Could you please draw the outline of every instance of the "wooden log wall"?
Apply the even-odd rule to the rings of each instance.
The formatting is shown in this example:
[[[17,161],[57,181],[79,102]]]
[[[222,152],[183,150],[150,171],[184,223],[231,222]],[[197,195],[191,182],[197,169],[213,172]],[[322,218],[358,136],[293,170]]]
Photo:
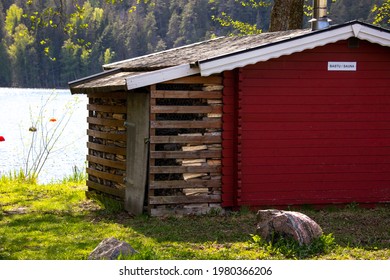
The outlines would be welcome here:
[[[89,103],[87,108],[89,112],[88,119],[88,127],[87,134],[89,138],[87,143],[88,151],[87,160],[88,164],[87,171],[88,176],[87,181],[88,190],[103,193],[123,202],[125,195],[125,186],[124,179],[126,171],[126,129],[124,125],[126,118],[126,94],[123,92],[115,92],[110,94],[94,93],[88,94]]]
[[[151,87],[150,132],[149,189],[149,211],[152,216],[160,216],[174,214],[191,214],[206,213],[213,209],[220,209],[221,199],[221,155],[222,99],[222,77],[189,77],[172,81],[168,83],[160,84]]]

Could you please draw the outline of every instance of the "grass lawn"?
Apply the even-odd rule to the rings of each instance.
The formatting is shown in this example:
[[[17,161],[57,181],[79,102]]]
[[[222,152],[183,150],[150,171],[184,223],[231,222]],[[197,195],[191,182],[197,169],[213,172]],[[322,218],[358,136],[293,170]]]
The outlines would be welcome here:
[[[324,229],[325,237],[317,248],[300,248],[289,242],[274,244],[266,243],[254,236],[256,227],[256,214],[249,211],[229,212],[223,215],[213,215],[182,217],[154,218],[146,216],[131,217],[125,212],[105,207],[98,202],[86,199],[84,183],[67,181],[49,185],[28,184],[17,178],[4,177],[0,178],[0,259],[20,260],[24,259],[37,260],[78,260],[87,259],[89,254],[103,238],[113,237],[129,243],[139,252],[132,258],[162,260],[172,259],[185,260],[212,259],[216,260],[233,259],[371,259],[390,259],[390,206],[385,206],[374,209],[361,209],[353,204],[343,209],[309,210],[299,210],[312,218]]]

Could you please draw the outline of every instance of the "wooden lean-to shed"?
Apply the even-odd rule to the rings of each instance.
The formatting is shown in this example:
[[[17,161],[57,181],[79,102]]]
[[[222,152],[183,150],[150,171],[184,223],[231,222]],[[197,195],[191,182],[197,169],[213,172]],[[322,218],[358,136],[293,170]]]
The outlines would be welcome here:
[[[248,206],[257,207],[311,204],[380,203],[390,202],[390,30],[356,21],[317,30],[292,30],[242,37],[224,37],[106,65],[103,73],[70,83],[71,92],[88,94],[89,126],[87,184],[89,189],[115,197],[123,202],[128,211],[139,215],[146,208],[151,215],[202,213],[218,208]]]

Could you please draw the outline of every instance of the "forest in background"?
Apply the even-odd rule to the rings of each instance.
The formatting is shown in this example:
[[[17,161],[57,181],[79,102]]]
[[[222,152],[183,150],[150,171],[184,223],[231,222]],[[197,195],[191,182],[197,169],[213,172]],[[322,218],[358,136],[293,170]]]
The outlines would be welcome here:
[[[240,0],[152,0],[146,1],[122,0],[0,0],[0,87],[59,88],[66,88],[68,82],[103,71],[101,66],[108,63],[209,39],[214,37],[235,34],[235,29],[230,26],[223,26],[217,19],[225,14],[236,20],[246,22],[255,25],[264,32],[268,31],[273,0],[265,0],[267,6],[256,8],[242,5]],[[375,20],[372,10],[374,4],[380,5],[385,0],[329,0],[328,12],[333,24],[341,23],[356,19],[371,23]],[[303,28],[309,27],[309,17],[305,16]],[[306,0],[310,6],[312,1]]]

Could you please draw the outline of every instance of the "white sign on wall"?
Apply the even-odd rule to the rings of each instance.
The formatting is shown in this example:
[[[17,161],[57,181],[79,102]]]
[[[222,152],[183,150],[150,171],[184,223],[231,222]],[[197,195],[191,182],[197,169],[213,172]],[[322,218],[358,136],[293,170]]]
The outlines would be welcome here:
[[[357,71],[357,62],[328,62],[328,71]]]

